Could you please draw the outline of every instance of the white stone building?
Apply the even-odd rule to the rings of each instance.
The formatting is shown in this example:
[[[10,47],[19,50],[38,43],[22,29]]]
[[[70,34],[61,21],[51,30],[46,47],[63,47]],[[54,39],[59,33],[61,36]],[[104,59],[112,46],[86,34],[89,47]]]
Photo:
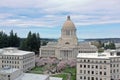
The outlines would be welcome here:
[[[76,35],[76,29],[74,24],[71,20],[69,15],[67,18],[67,19],[63,25],[61,32],[61,36],[58,40],[58,42],[49,42],[46,46],[42,46],[40,49],[40,57],[56,57],[60,59],[67,59],[76,58],[78,53],[78,52],[85,53],[94,53],[98,51],[98,49],[94,46],[89,43],[80,43],[79,44],[78,39]]]
[[[5,69],[0,69],[0,80],[62,80],[62,78],[52,77],[51,77],[48,75],[37,74],[27,73],[22,73],[24,72],[19,69],[16,69],[12,68],[14,69],[8,68],[3,68]]]
[[[22,71],[26,71],[34,67],[35,67],[35,53],[33,52],[19,50],[16,48],[8,47],[10,48],[6,48],[0,49],[0,68],[8,67],[21,69]]]
[[[115,43],[115,45],[116,49],[120,49],[120,43]]]
[[[79,53],[77,57],[77,70],[76,79],[79,80],[120,80],[120,51],[118,50],[113,50],[111,51],[107,51],[103,53]]]

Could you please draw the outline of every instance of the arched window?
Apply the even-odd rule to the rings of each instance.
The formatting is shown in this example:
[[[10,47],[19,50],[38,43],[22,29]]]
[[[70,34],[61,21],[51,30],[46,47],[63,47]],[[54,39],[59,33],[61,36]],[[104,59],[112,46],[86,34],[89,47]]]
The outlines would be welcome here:
[[[68,42],[64,43],[67,44],[71,44]]]

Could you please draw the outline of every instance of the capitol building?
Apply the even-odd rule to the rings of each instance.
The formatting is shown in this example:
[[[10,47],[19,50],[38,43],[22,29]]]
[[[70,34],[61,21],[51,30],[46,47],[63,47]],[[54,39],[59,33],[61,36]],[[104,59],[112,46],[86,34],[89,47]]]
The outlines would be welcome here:
[[[40,49],[40,57],[57,57],[59,59],[75,59],[77,57],[78,53],[95,53],[99,50],[93,45],[90,44],[92,43],[86,42],[78,42],[78,39],[76,33],[76,28],[74,24],[70,18],[70,16],[68,16],[67,19],[63,25],[61,31],[61,36],[58,40],[58,42],[49,42],[46,46],[42,46]]]

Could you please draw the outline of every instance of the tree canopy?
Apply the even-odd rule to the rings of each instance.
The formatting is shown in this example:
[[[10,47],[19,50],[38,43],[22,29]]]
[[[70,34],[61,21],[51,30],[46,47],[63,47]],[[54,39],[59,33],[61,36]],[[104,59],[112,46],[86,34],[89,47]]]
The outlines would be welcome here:
[[[0,48],[7,47],[19,47],[20,43],[20,39],[17,35],[17,33],[14,33],[13,30],[11,30],[10,35],[5,34],[3,31],[0,31]]]
[[[37,33],[31,33],[31,30],[28,34],[27,38],[24,40],[22,42],[20,46],[20,49],[29,51],[33,51],[37,54],[38,54],[40,46],[40,38],[39,33],[35,34]]]

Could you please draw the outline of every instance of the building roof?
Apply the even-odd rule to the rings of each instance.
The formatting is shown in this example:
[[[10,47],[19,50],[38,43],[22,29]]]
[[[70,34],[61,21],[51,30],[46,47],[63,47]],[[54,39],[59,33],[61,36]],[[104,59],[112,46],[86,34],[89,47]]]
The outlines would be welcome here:
[[[0,55],[24,55],[34,53],[29,51],[18,50],[17,48],[9,47],[8,48],[4,48],[0,50]]]
[[[42,75],[42,74],[24,73],[20,69],[10,68],[9,67],[4,68],[4,69],[2,68],[2,69],[0,69],[0,74],[12,74],[12,73],[17,72],[17,73],[21,73],[19,76],[17,76],[15,75],[15,77],[18,77],[15,79],[14,80],[62,80],[62,78],[58,78],[58,77],[51,77],[49,75]],[[22,73],[21,72],[22,72]],[[14,74],[13,74],[14,75]]]
[[[52,77],[50,77],[50,80],[62,80],[62,78]]]
[[[19,70],[20,69],[14,69],[16,68],[12,69],[8,67],[5,68],[1,69],[0,70],[0,74],[3,74],[12,73]]]
[[[50,75],[44,75],[38,74],[26,73],[22,73],[24,74],[20,76],[16,79],[14,80],[45,80],[50,77],[48,76]]]
[[[74,23],[71,21],[70,16],[67,16],[67,19],[63,25],[62,29],[76,29]]]
[[[112,54],[112,56],[110,52],[104,52],[102,53],[79,53],[77,57],[78,58],[107,58],[108,59],[112,57],[120,57],[120,56],[119,56],[115,53]]]

